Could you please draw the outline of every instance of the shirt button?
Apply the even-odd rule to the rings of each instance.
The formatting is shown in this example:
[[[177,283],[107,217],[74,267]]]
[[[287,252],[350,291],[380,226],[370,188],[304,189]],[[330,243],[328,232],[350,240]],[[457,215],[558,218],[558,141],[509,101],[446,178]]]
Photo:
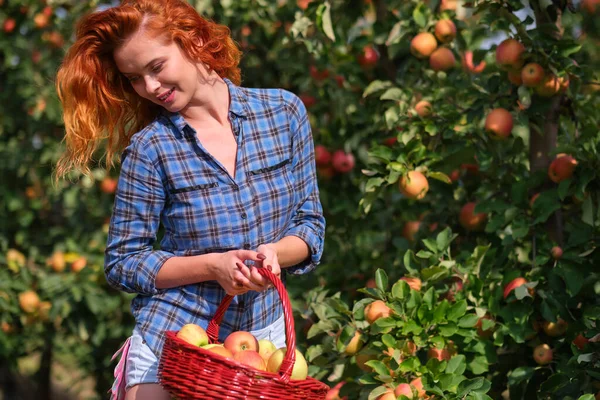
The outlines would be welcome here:
[[[247,250],[250,249],[250,244],[246,243],[243,245],[243,248]]]
[[[239,186],[237,185],[233,185],[232,188],[234,191],[239,191]]]
[[[242,213],[241,216],[242,219],[246,219],[247,218],[247,214],[246,213]]]

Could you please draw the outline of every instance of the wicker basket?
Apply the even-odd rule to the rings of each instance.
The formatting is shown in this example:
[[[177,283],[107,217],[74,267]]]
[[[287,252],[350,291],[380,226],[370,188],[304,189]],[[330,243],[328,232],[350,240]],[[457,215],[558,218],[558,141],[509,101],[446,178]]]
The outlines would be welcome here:
[[[293,316],[287,292],[280,279],[265,268],[258,268],[259,272],[273,282],[282,302],[285,323],[287,351],[278,374],[259,370],[192,345],[176,337],[177,331],[167,331],[158,371],[160,383],[171,395],[179,399],[250,399],[323,400],[330,387],[310,377],[305,380],[291,380],[290,378],[295,359],[295,347],[296,343]],[[207,329],[210,343],[218,343],[219,325],[233,297],[227,294],[222,301]]]

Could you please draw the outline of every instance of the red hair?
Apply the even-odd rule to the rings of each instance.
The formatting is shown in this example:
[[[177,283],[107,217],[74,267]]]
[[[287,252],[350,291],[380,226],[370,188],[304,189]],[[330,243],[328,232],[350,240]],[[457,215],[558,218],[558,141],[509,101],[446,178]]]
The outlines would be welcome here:
[[[112,165],[115,153],[119,153],[128,145],[132,135],[147,126],[157,115],[161,107],[137,95],[126,78],[119,72],[113,58],[113,52],[141,28],[156,36],[162,35],[178,44],[186,56],[191,60],[200,61],[223,78],[228,78],[238,86],[241,80],[239,65],[241,52],[231,37],[229,28],[205,19],[198,14],[194,8],[183,0],[123,0],[119,6],[92,13],[82,18],[77,27],[75,43],[69,49],[57,74],[56,87],[63,109],[65,132],[66,152],[57,163],[56,172],[57,180],[73,170],[78,170],[87,175],[91,175],[89,166],[94,153],[102,142],[106,139],[106,155],[108,168]]]

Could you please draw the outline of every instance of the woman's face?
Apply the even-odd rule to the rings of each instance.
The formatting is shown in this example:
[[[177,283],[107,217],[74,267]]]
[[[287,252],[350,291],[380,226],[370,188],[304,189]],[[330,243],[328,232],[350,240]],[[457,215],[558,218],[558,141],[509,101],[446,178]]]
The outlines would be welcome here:
[[[199,86],[200,71],[197,65],[189,61],[175,42],[169,42],[163,37],[153,37],[139,30],[120,47],[113,52],[113,57],[120,72],[125,75],[138,95],[173,112],[177,112],[188,106]]]

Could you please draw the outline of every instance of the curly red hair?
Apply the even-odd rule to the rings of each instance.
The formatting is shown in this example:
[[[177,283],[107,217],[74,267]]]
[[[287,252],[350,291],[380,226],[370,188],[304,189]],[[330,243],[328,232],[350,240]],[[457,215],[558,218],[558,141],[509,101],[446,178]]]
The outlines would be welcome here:
[[[241,80],[239,65],[241,52],[231,37],[229,28],[201,17],[194,8],[183,0],[124,0],[119,6],[86,15],[77,25],[75,42],[69,49],[57,74],[56,87],[62,105],[65,130],[66,151],[57,163],[56,172],[57,179],[76,169],[90,176],[90,163],[95,152],[105,139],[107,164],[109,168],[113,163],[114,155],[121,152],[128,144],[132,135],[142,129],[156,117],[160,107],[137,95],[126,78],[119,72],[113,58],[113,51],[140,29],[155,35],[163,35],[177,43],[189,59],[203,62],[209,69],[239,85]]]

